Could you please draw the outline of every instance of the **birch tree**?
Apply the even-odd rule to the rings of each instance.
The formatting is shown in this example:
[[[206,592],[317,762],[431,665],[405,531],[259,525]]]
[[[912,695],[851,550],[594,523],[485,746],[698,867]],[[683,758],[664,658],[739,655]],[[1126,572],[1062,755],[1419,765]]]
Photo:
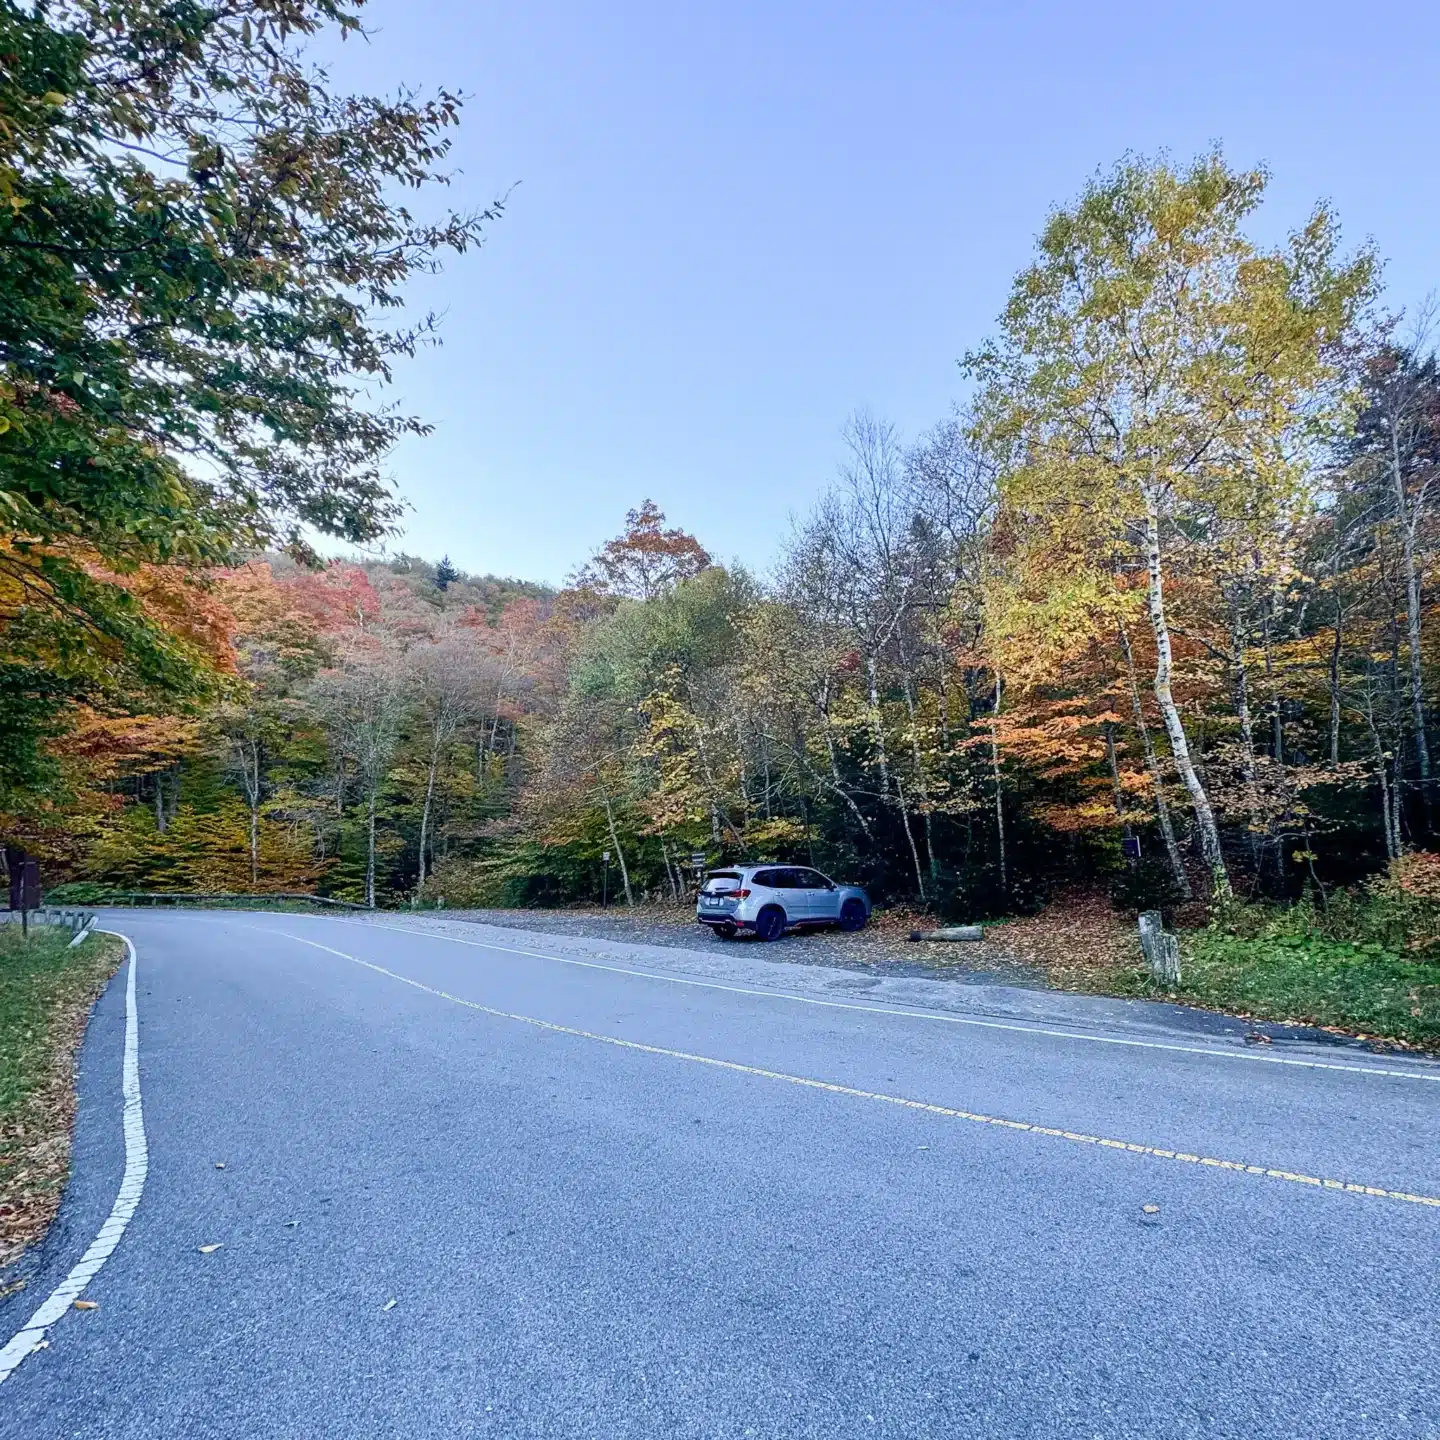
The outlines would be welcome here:
[[[1202,855],[1216,896],[1229,894],[1230,881],[1213,808],[1177,699],[1170,582],[1190,550],[1243,524],[1259,545],[1304,502],[1316,435],[1342,418],[1346,398],[1341,353],[1373,288],[1373,256],[1341,257],[1336,221],[1323,204],[1283,246],[1261,251],[1240,229],[1260,204],[1268,177],[1262,170],[1235,171],[1215,152],[1184,167],[1132,157],[1090,183],[1074,206],[1053,212],[1040,238],[1037,260],[1017,277],[997,339],[966,359],[981,388],[980,425],[990,443],[1008,457],[1000,483],[1024,590],[1057,624],[1088,623],[1123,612],[1130,594],[1140,596],[1156,649],[1152,686],[1177,771],[1188,792]],[[1115,582],[1130,576],[1141,582],[1130,592]]]

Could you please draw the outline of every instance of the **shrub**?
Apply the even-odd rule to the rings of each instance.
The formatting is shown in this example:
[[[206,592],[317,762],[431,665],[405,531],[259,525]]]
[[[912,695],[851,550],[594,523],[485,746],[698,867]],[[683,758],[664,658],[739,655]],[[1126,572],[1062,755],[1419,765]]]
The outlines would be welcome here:
[[[82,881],[62,884],[48,889],[44,895],[44,903],[48,906],[82,906],[112,903],[125,893],[116,887],[96,882]]]

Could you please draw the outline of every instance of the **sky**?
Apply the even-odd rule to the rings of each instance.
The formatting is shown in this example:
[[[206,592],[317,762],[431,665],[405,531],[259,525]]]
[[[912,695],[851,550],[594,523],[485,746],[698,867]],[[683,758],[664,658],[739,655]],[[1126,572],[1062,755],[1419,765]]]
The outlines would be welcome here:
[[[958,359],[987,336],[1047,214],[1128,151],[1188,158],[1218,141],[1233,165],[1266,164],[1275,177],[1252,233],[1274,244],[1326,198],[1355,246],[1372,238],[1384,260],[1387,304],[1412,308],[1440,283],[1440,189],[1434,182],[1432,118],[1440,7],[1409,3],[1112,3],[801,3],[791,0],[674,3],[452,0],[369,0],[364,13],[372,38],[323,51],[337,83],[375,93],[443,86],[468,96],[452,156],[454,206],[477,210],[508,189],[508,206],[482,246],[414,286],[413,304],[443,312],[443,344],[401,365],[392,396],[436,427],[391,456],[392,480],[411,508],[392,547],[482,572],[560,583],[648,497],[722,559],[765,570],[788,531],[835,475],[845,417],[863,406],[915,437],[965,395]]]

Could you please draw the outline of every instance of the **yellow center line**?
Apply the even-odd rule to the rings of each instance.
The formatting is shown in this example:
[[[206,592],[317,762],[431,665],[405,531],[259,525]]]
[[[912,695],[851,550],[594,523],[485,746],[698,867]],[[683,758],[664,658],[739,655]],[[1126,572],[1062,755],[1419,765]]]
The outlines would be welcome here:
[[[1440,1209],[1440,1198],[1341,1180],[1318,1177],[1292,1171],[1205,1156],[1031,1123],[933,1103],[602,1034],[492,1007],[450,993],[310,939],[267,927],[245,926],[265,933],[278,934],[331,954],[422,991],[490,1017],[512,1021],[548,1032],[589,1040],[627,1050],[654,1055],[843,1096],[887,1104],[923,1113],[1187,1164],[1192,1164],[1329,1190],[1335,1190]]]

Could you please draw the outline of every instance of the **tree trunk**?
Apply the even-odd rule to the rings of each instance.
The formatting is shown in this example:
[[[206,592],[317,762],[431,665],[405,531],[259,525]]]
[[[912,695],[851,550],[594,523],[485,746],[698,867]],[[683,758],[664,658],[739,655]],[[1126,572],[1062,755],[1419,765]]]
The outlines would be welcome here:
[[[709,792],[712,823],[712,840],[717,849],[722,848],[721,824],[728,829],[742,853],[746,850],[744,838],[721,807],[718,787],[715,780],[704,738],[704,732],[698,717],[691,715],[691,719],[704,774]]]
[[[1341,718],[1340,686],[1339,681],[1343,639],[1343,621],[1339,611],[1337,598],[1337,611],[1334,627],[1334,643],[1332,647],[1328,670],[1329,702],[1329,740],[1330,762],[1332,768],[1338,767]]]
[[[377,786],[371,785],[368,796],[367,835],[367,858],[365,884],[365,902],[368,908],[375,909],[375,882],[376,822]]]
[[[1246,640],[1237,611],[1232,617],[1232,666],[1235,707],[1239,723],[1242,746],[1242,772],[1248,791],[1253,789],[1256,777],[1255,749],[1253,734],[1253,720],[1249,704],[1248,671],[1245,654]],[[1247,805],[1253,809],[1254,795],[1247,793]]]
[[[1285,764],[1284,721],[1283,707],[1278,688],[1275,684],[1271,632],[1271,615],[1267,613],[1264,620],[1262,634],[1263,638],[1265,674],[1271,690],[1272,755],[1278,766]],[[1272,597],[1269,608],[1274,609]]]
[[[1175,833],[1168,802],[1164,793],[1164,781],[1153,742],[1143,712],[1132,651],[1127,633],[1122,625],[1119,631],[1126,665],[1134,717],[1148,771],[1155,789],[1157,821],[1178,888],[1185,899],[1191,899],[1193,894]]]
[[[1369,708],[1368,718],[1376,760],[1381,798],[1382,819],[1387,859],[1392,860],[1398,858],[1400,851],[1397,829],[1393,821],[1389,780],[1387,770],[1389,761],[1384,749],[1374,720],[1372,703]]]
[[[881,781],[881,796],[888,798],[890,786],[889,766],[883,731],[883,719],[879,702],[876,661],[874,655],[866,655],[868,686],[869,718]]]
[[[825,741],[830,772],[829,787],[834,794],[843,801],[859,825],[867,840],[873,842],[873,834],[863,813],[854,799],[846,789],[839,771],[834,744],[828,707],[829,681],[827,677],[816,700],[817,710],[821,718],[822,735]],[[800,746],[791,746],[792,751],[804,766],[813,773],[804,751],[803,735]]]
[[[1171,688],[1173,664],[1171,638],[1165,614],[1158,514],[1152,505],[1147,512],[1146,540],[1147,558],[1147,606],[1157,651],[1154,691],[1167,731],[1176,768],[1190,796],[1203,856],[1211,876],[1212,891],[1215,898],[1228,898],[1232,892],[1221,848],[1214,813],[1203,785],[1192,761],[1187,736]]]
[[[735,723],[741,819],[747,819],[751,807],[748,792],[748,782],[742,720],[737,716]]]
[[[922,905],[928,903],[921,867],[919,854],[914,838],[904,797],[903,786],[898,775],[895,775],[895,782],[902,825],[911,853],[917,884],[918,895]]]
[[[607,820],[608,830],[622,876],[622,883],[627,907],[633,908],[633,899],[625,854],[619,839],[615,824],[612,805],[607,791],[601,791]]]
[[[1247,830],[1252,859],[1257,875],[1261,868],[1262,854],[1254,823],[1258,805],[1256,786],[1257,769],[1252,717],[1249,700],[1247,653],[1248,638],[1241,620],[1239,605],[1236,601],[1232,606],[1231,625],[1231,661],[1234,691],[1234,701],[1240,729],[1242,749],[1242,776],[1245,788],[1245,803],[1249,821]]]
[[[252,889],[258,886],[258,818],[261,799],[261,759],[258,740],[252,737],[248,739],[242,737],[234,741],[235,751],[239,764],[242,784],[248,809],[248,841]]]
[[[1128,816],[1118,763],[1113,723],[1107,722],[1104,727],[1108,763],[1111,774],[1113,799],[1117,815],[1121,823],[1123,836],[1127,841],[1133,837],[1133,831]]]
[[[426,879],[426,852],[433,793],[438,766],[439,746],[437,741],[432,750],[423,805],[419,841],[419,860],[418,869],[417,900],[422,900]]]
[[[678,906],[681,902],[681,895],[674,871],[668,846],[666,839],[662,835],[661,840],[662,855],[665,866],[668,887],[670,891],[672,902]]]
[[[1002,781],[996,722],[1002,695],[1001,678],[997,672],[995,683],[995,694],[990,726],[991,753],[994,788],[994,801],[997,835],[1000,887],[1002,895],[1008,897],[1008,879]]]
[[[908,715],[912,756],[918,788],[924,828],[929,873],[933,884],[938,878],[938,865],[934,846],[933,827],[925,768],[918,736],[916,709],[908,669],[908,659],[905,655],[902,644],[902,687]]]
[[[1421,662],[1421,580],[1415,545],[1418,513],[1412,515],[1406,492],[1395,425],[1391,423],[1393,485],[1401,523],[1406,588],[1409,653],[1409,695],[1420,780],[1420,787],[1427,831],[1431,829],[1431,761],[1426,730]]]

